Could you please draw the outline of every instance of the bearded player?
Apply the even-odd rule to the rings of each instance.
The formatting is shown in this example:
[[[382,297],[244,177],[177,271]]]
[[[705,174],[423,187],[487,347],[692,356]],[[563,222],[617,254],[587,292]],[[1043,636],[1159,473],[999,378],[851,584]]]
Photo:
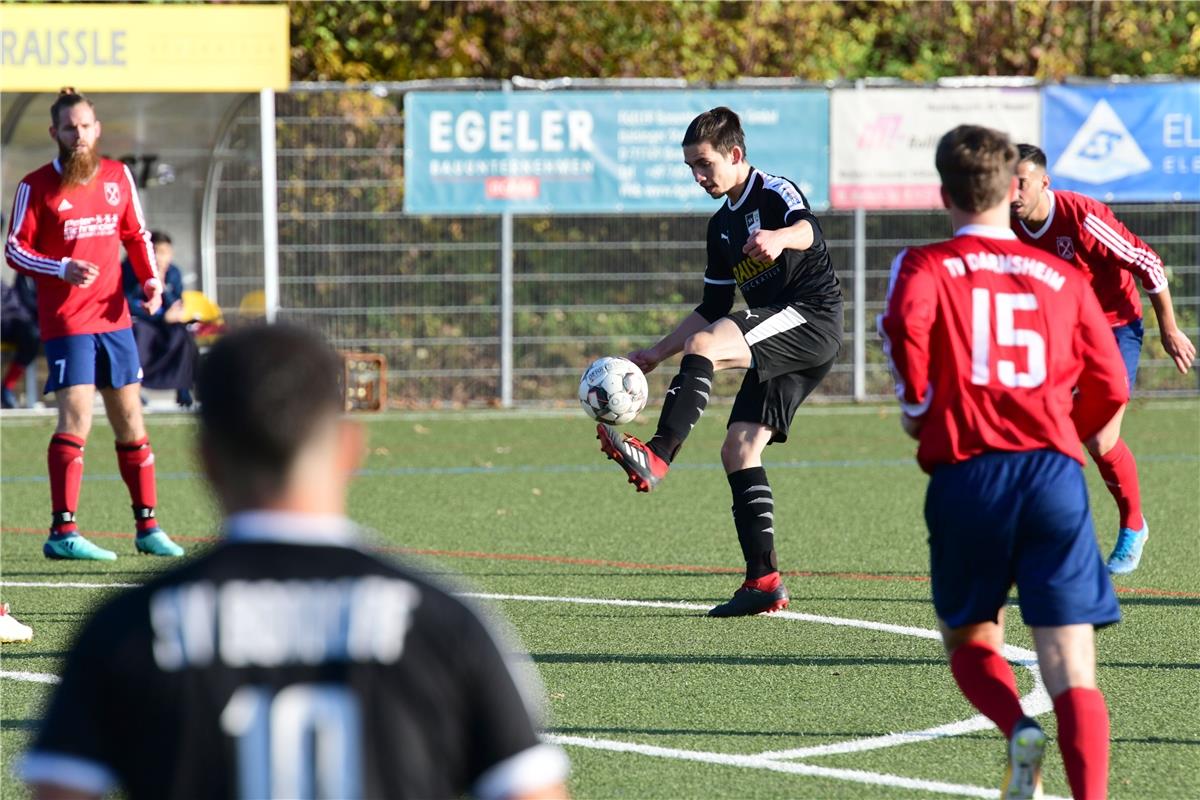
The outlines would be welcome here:
[[[941,138],[935,155],[942,195],[955,231],[953,240],[902,250],[893,263],[887,309],[879,324],[895,374],[904,430],[919,440],[917,461],[930,476],[925,503],[933,600],[954,679],[966,698],[1008,738],[1009,766],[1001,796],[1008,799],[1041,797],[1040,770],[1047,737],[1036,721],[1023,714],[1012,668],[1002,655],[1007,594],[1015,583],[1022,619],[1032,630],[1040,669],[1057,718],[1057,737],[1072,795],[1077,800],[1102,800],[1107,793],[1109,719],[1105,698],[1097,687],[1094,628],[1117,622],[1121,614],[1092,529],[1080,444],[1119,414],[1129,395],[1120,355],[1100,306],[1086,280],[1066,262],[1020,242],[1008,227],[1008,204],[1015,198],[1017,150],[1004,133],[977,126],[959,126]]]
[[[115,436],[118,467],[131,497],[136,530],[135,547],[138,553],[171,557],[183,555],[183,549],[170,540],[156,520],[155,460],[143,421],[139,393],[141,369],[121,280],[120,248],[123,243],[146,295],[146,309],[152,313],[160,306],[162,287],[132,175],[122,163],[98,157],[97,144],[102,130],[91,101],[71,89],[63,90],[52,105],[50,134],[58,146],[58,158],[24,177],[18,186],[5,248],[7,264],[36,281],[39,325],[50,374],[44,391],[54,392],[59,416],[47,453],[52,512],[50,535],[42,550],[47,559],[113,560],[118,556],[79,535],[76,519],[85,445],[91,428],[94,393],[99,390]]]
[[[1020,144],[1018,169],[1019,194],[1011,207],[1011,227],[1021,241],[1054,254],[1073,264],[1089,278],[1118,344],[1131,388],[1135,381],[1143,338],[1142,308],[1137,286],[1139,281],[1148,294],[1158,322],[1162,345],[1182,374],[1188,373],[1197,349],[1176,324],[1171,297],[1161,259],[1145,242],[1127,229],[1104,203],[1070,191],[1051,191],[1045,153],[1034,145]],[[1117,541],[1107,563],[1112,574],[1125,574],[1137,569],[1150,529],[1142,512],[1138,473],[1135,458],[1120,435],[1123,412],[1084,443],[1117,504],[1121,524]]]

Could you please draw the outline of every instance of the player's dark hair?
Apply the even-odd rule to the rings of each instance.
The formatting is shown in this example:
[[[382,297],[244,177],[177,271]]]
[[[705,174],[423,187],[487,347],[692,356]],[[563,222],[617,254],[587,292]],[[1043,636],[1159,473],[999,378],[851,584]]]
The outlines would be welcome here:
[[[1029,162],[1045,170],[1047,167],[1047,158],[1045,152],[1040,148],[1034,145],[1025,143],[1017,144],[1018,154],[1018,164],[1022,163]]]
[[[954,206],[960,210],[974,213],[989,209],[1001,203],[1011,186],[1017,163],[1017,149],[1003,132],[976,125],[960,125],[944,135],[938,143],[935,161],[943,186]]]
[[[322,423],[344,411],[343,367],[341,358],[318,333],[297,326],[256,324],[235,330],[221,337],[201,361],[197,378],[199,431],[200,443],[231,473],[226,480],[236,480],[242,489],[256,498],[270,497],[283,487],[296,457]]]
[[[63,109],[68,109],[82,103],[87,105],[94,110],[94,105],[91,100],[81,93],[77,92],[74,87],[64,87],[60,91],[56,99],[50,109],[50,114],[53,126],[57,127],[59,123],[59,112]]]
[[[150,232],[150,240],[152,245],[165,244],[169,245],[173,244],[171,237],[166,232],[155,230]]]
[[[728,155],[736,145],[745,154],[746,150],[744,133],[738,115],[727,107],[721,106],[702,113],[689,124],[682,141],[682,146],[686,146],[707,143],[720,153]]]

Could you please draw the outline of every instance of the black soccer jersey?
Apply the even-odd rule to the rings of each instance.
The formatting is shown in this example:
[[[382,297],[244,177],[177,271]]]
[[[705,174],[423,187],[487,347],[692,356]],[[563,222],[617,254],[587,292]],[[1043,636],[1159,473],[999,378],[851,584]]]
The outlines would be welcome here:
[[[725,298],[720,289],[728,286],[727,307],[732,308],[734,286],[739,288],[750,308],[783,304],[798,304],[829,311],[840,309],[842,302],[840,283],[835,272],[817,219],[799,188],[788,179],[769,175],[752,168],[745,189],[736,203],[725,202],[710,220],[707,231],[706,305],[713,296],[722,297],[720,305],[725,305]],[[813,227],[814,243],[805,251],[786,250],[772,263],[759,262],[744,254],[742,249],[751,235],[758,230],[777,230],[794,224],[802,219],[808,220]]]
[[[200,558],[106,604],[83,629],[67,660],[63,678],[21,772],[27,782],[49,782],[99,794],[119,783],[131,798],[399,798],[502,797],[558,783],[566,777],[566,757],[558,748],[540,743],[523,692],[530,688],[471,608],[413,572],[382,561],[350,545],[348,523],[338,518],[322,518],[323,531],[313,529],[314,517],[255,513],[231,517],[228,540]]]

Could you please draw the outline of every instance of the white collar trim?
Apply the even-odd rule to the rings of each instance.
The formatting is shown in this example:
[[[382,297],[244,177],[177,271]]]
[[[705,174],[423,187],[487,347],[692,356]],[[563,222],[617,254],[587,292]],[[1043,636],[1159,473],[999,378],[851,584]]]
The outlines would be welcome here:
[[[1031,238],[1038,239],[1048,230],[1054,218],[1056,207],[1056,202],[1054,192],[1048,189],[1047,194],[1049,197],[1049,212],[1047,217],[1042,226],[1035,232],[1030,230],[1025,224],[1023,220],[1018,220],[1025,231]]]
[[[759,174],[755,168],[751,167],[743,191],[736,204],[730,203],[727,197],[726,202],[730,211],[736,211],[744,203],[752,188],[755,177]]]
[[[1011,229],[979,224],[968,224],[956,230],[954,234],[955,237],[964,236],[974,236],[986,238],[1014,240],[1017,238],[1015,233]]]
[[[344,516],[335,514],[314,514],[261,510],[235,513],[226,519],[224,525],[225,539],[235,542],[263,542],[306,545],[329,545],[352,546],[357,543],[358,537],[354,523]]]

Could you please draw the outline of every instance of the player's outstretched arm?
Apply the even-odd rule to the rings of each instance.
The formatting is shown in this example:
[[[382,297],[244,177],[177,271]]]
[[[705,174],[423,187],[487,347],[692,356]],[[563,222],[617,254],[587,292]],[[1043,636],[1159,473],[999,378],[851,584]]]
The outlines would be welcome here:
[[[1175,319],[1171,297],[1169,289],[1164,287],[1161,291],[1149,295],[1156,317],[1164,350],[1171,357],[1180,373],[1187,374],[1196,357],[1196,346],[1179,328]]]

